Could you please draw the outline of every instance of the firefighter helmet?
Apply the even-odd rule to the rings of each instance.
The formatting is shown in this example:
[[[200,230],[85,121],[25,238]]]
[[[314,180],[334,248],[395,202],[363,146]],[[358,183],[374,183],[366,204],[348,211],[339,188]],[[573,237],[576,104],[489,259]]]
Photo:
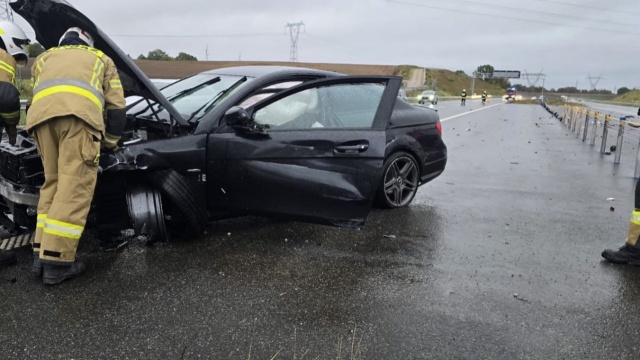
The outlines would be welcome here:
[[[14,57],[18,66],[22,67],[26,65],[28,60],[27,46],[30,42],[25,33],[19,26],[12,22],[8,21],[0,21],[0,38],[3,42],[7,52]]]
[[[71,28],[70,28],[64,33],[60,39],[59,43],[61,44],[63,40],[64,40],[69,37],[74,37],[78,38],[83,41],[86,45],[90,47],[94,47],[94,40],[92,36],[87,32],[77,27],[73,27]]]

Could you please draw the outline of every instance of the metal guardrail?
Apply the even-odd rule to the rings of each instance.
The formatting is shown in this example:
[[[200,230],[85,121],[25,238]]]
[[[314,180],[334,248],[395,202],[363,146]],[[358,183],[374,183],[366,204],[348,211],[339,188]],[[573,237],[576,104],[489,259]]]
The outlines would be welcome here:
[[[568,129],[575,133],[578,139],[582,133],[582,141],[585,143],[591,130],[590,146],[595,146],[598,128],[599,124],[602,124],[602,136],[600,151],[601,156],[606,154],[609,129],[612,123],[618,125],[618,132],[615,151],[614,165],[620,164],[621,160],[625,131],[627,126],[634,128],[640,128],[640,122],[629,120],[636,118],[633,116],[625,116],[618,118],[613,117],[609,114],[603,115],[596,111],[586,110],[582,107],[564,105],[564,115],[561,119]],[[636,159],[634,178],[640,178],[640,145],[639,143]],[[602,123],[598,121],[602,116],[604,118]]]

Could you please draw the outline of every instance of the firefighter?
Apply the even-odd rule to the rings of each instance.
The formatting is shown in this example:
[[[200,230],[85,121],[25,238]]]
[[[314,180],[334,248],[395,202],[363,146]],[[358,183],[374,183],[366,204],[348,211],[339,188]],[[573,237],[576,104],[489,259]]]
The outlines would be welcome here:
[[[464,106],[466,105],[466,99],[467,95],[466,93],[466,89],[463,89],[461,96],[461,105]]]
[[[640,266],[640,245],[639,241],[640,235],[640,181],[638,181],[636,185],[635,194],[635,208],[632,213],[625,245],[617,250],[612,250],[608,249],[602,252],[602,256],[607,260],[613,263]]]
[[[28,58],[26,47],[30,42],[22,29],[14,23],[7,21],[0,21],[0,134],[1,138],[3,130],[7,133],[8,140],[11,145],[15,145],[17,136],[17,126],[20,120],[20,95],[19,91],[16,87],[16,77],[17,67],[23,67],[26,65]],[[0,267],[10,266],[16,263],[16,258],[15,254],[7,252],[0,252]]]
[[[124,92],[115,64],[107,55],[95,48],[92,36],[82,29],[74,27],[67,30],[60,40],[59,46],[49,50],[37,58],[32,69],[34,85],[34,93],[28,110],[26,127],[35,139],[44,167],[45,181],[40,191],[36,233],[33,247],[34,255],[33,273],[42,274],[44,285],[55,285],[80,275],[85,271],[85,264],[75,261],[78,244],[83,232],[95,188],[101,148],[105,150],[115,150],[126,123]]]
[[[485,105],[486,103],[487,98],[488,96],[486,91],[483,91],[482,98],[482,105]]]

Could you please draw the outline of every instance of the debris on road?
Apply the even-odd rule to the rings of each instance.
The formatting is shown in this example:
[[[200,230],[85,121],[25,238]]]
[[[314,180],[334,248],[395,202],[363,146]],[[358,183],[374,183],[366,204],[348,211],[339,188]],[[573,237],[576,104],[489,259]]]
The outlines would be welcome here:
[[[385,238],[395,239],[397,237],[394,235],[383,235],[384,239]]]
[[[610,207],[610,211],[613,212],[615,211],[615,208],[614,207]]]
[[[607,198],[607,201],[615,201],[615,198]]]
[[[525,302],[527,302],[529,301],[525,299],[520,297],[516,292],[514,295],[513,293],[513,297],[518,300]]]

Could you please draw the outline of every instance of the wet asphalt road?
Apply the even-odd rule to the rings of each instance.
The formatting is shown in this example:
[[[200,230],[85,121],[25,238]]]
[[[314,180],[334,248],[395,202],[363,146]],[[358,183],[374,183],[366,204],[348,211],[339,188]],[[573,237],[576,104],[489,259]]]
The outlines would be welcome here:
[[[45,288],[29,275],[29,252],[20,252],[20,265],[0,272],[0,358],[5,359],[248,359],[574,359],[637,358],[640,348],[634,340],[640,329],[637,317],[640,300],[640,270],[602,263],[601,250],[622,245],[632,205],[633,184],[630,151],[620,166],[614,166],[612,157],[602,158],[538,106],[506,104],[442,122],[445,140],[449,147],[449,166],[441,177],[421,188],[412,206],[398,211],[373,211],[366,226],[358,231],[250,218],[213,223],[206,238],[147,248],[135,243],[119,255],[94,252],[92,244],[84,244],[80,256],[90,264],[87,275],[59,287]],[[443,119],[471,109],[441,107]]]

